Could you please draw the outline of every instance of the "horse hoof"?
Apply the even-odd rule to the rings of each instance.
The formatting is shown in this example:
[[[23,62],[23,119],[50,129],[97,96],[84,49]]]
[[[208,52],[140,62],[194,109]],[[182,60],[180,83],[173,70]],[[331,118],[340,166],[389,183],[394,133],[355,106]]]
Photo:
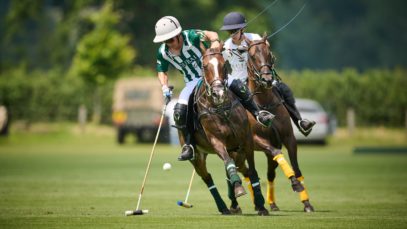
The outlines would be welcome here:
[[[235,192],[235,198],[237,198],[246,194],[246,192],[242,185],[238,184],[240,185],[235,185],[234,194]]]
[[[313,212],[315,211],[313,207],[309,202],[310,201],[304,201],[304,212],[311,213],[309,212]]]
[[[300,181],[299,181],[293,176],[291,179],[291,183],[293,191],[298,192],[302,192],[304,190],[304,186],[302,185]]]
[[[227,209],[223,209],[221,213],[223,215],[231,215],[231,211],[230,210],[226,208]]]
[[[280,211],[280,210],[276,204],[275,203],[271,203],[273,204],[270,204],[270,210],[273,211]]]
[[[313,207],[311,206],[306,206],[308,207],[304,207],[304,212],[309,213],[314,212],[315,211]]]
[[[269,214],[268,210],[266,208],[262,207],[258,210],[258,215],[261,216],[268,216]]]
[[[235,215],[239,215],[242,214],[242,210],[241,210],[240,206],[236,206],[235,208],[231,207],[230,206],[230,210],[229,208],[231,214]]]

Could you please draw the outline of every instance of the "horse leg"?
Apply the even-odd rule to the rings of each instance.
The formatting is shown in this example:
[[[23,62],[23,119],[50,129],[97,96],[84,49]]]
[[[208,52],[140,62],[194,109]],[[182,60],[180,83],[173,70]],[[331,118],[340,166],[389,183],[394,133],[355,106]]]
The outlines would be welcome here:
[[[295,176],[299,182],[301,182],[302,187],[303,186],[304,190],[299,192],[300,199],[301,201],[304,205],[304,211],[307,212],[314,212],[314,209],[309,200],[309,196],[307,191],[304,185],[304,178],[299,168],[297,157],[297,143],[293,135],[292,135],[288,138],[284,139],[284,145],[287,149],[290,160],[292,165],[295,172]]]
[[[238,153],[238,155],[242,155],[237,157],[237,163],[239,167],[239,172],[241,172],[244,176],[249,178],[251,186],[253,193],[255,208],[258,212],[258,215],[269,215],[269,214],[268,210],[264,207],[265,201],[261,191],[261,187],[259,179],[257,172],[255,168],[254,157],[254,152],[252,147],[252,150],[243,147],[242,152]],[[244,162],[246,158],[248,164],[248,168],[246,167]]]
[[[304,204],[304,212],[313,212],[315,211],[309,200],[309,196],[308,195],[307,190],[304,184],[304,177],[302,176],[297,178],[301,183],[304,187],[304,190],[301,192],[299,194],[301,202]]]
[[[275,171],[278,166],[278,164],[277,162],[273,160],[273,157],[266,153],[265,154],[267,158],[268,165],[267,172],[268,183],[267,188],[267,193],[266,197],[267,199],[267,203],[269,204],[271,212],[272,211],[278,211],[280,210],[276,204],[276,202],[274,190],[274,180],[276,176],[276,175]]]
[[[228,175],[229,181],[233,187],[235,196],[237,198],[241,196],[247,194],[242,185],[242,181],[237,173],[237,169],[234,161],[229,155],[225,147],[225,145],[221,141],[214,137],[212,137],[210,141],[215,151],[218,155],[224,162],[226,171]]]
[[[265,153],[273,157],[273,160],[277,162],[280,167],[285,175],[291,182],[292,187],[295,192],[300,192],[304,190],[303,186],[302,185],[296,178],[293,170],[289,164],[288,163],[280,149],[277,149],[271,146],[271,144],[267,140],[260,138],[256,137],[255,140],[258,145],[262,148]]]
[[[226,182],[227,183],[228,191],[228,196],[231,201],[231,205],[229,209],[232,215],[233,214],[242,214],[242,211],[239,205],[235,196],[234,189],[234,188],[231,183],[230,183],[228,179]],[[226,174],[227,176],[228,178],[228,174]]]
[[[208,173],[206,165],[206,159],[207,155],[198,153],[197,155],[196,153],[196,158],[194,161],[190,161],[193,165],[196,171],[196,172],[202,179],[207,186],[211,194],[214,199],[219,212],[224,215],[228,215],[231,214],[231,213],[227,207],[221,196],[218,191],[217,187],[215,185],[210,173]]]

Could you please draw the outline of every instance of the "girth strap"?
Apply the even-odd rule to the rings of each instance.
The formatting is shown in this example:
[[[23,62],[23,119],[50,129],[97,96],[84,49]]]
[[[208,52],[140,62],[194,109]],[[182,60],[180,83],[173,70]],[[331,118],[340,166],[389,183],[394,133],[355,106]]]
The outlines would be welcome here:
[[[280,100],[279,102],[273,104],[263,105],[258,105],[261,110],[265,110],[272,111],[284,103],[284,100]]]

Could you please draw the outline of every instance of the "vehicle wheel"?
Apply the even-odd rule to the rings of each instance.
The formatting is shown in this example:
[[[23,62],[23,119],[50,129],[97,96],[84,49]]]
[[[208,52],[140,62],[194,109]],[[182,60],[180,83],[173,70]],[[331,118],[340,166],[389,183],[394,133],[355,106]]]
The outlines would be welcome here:
[[[139,132],[137,136],[139,141],[139,142],[143,143],[154,142],[155,134],[153,128],[145,128]]]
[[[120,128],[119,127],[117,134],[117,142],[120,144],[124,144],[125,140],[125,136],[126,134],[125,130],[124,130]]]

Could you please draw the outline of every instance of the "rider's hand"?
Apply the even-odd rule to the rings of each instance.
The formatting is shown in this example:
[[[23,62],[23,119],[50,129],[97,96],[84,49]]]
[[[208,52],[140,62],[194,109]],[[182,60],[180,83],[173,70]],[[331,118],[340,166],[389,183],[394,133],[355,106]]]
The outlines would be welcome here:
[[[167,104],[171,101],[172,91],[167,85],[163,85],[162,87],[163,97],[164,95],[165,104]]]

